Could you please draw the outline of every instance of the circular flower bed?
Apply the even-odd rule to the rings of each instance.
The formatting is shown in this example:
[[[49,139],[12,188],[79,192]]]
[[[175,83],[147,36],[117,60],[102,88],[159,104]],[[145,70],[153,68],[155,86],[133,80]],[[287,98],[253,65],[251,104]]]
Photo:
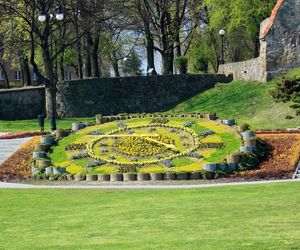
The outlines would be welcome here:
[[[88,154],[94,159],[103,161],[107,163],[119,165],[138,165],[153,164],[179,157],[185,156],[196,150],[200,146],[200,141],[198,135],[193,130],[183,126],[179,126],[163,124],[150,124],[152,125],[132,126],[127,126],[111,131],[106,135],[100,136],[88,143],[87,148]],[[168,135],[173,131],[172,136]],[[129,131],[135,131],[133,133]],[[175,143],[176,140],[179,143]],[[103,148],[102,145],[106,145]]]

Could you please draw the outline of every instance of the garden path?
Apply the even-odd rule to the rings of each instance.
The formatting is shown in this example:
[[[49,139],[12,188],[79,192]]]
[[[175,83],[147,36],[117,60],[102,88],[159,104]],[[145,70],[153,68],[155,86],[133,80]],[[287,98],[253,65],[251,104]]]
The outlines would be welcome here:
[[[32,138],[24,138],[20,139],[14,139],[4,140],[0,140],[0,164],[2,163],[12,154],[24,143],[30,140]],[[1,133],[0,131],[0,135],[3,135],[7,133]]]
[[[206,188],[218,187],[231,186],[249,185],[266,184],[277,183],[296,182],[300,182],[300,179],[292,179],[288,180],[284,180],[262,181],[243,182],[225,183],[204,184],[176,185],[165,185],[161,184],[157,185],[150,185],[148,184],[144,185],[140,184],[134,185],[130,184],[126,185],[34,185],[24,184],[10,183],[0,182],[0,189],[105,189],[128,190],[138,190],[145,189],[143,190],[165,189],[183,189]]]

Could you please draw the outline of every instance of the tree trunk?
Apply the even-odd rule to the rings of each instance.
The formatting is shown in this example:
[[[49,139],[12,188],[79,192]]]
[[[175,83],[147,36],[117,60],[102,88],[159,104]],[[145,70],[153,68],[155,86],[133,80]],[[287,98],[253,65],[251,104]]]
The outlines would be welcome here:
[[[160,20],[161,26],[160,30],[161,34],[162,52],[161,51],[162,56],[163,66],[163,74],[173,74],[173,70],[174,52],[174,41],[171,41],[169,37],[168,29],[170,29],[171,20],[171,16],[169,12],[164,12],[162,15],[161,22]]]
[[[259,57],[260,53],[260,41],[258,37],[256,39],[255,37],[254,46],[254,58]]]
[[[4,88],[7,89],[9,88],[9,81],[8,77],[4,64],[2,60],[0,60],[0,68],[2,72],[4,75]]]
[[[175,43],[176,57],[180,57],[182,54],[181,50],[180,35],[181,18],[180,13],[181,8],[180,4],[180,0],[176,0],[176,7],[175,24],[175,30],[174,28],[175,35]]]
[[[46,115],[49,120],[53,115],[53,104],[56,107],[57,107],[56,100],[56,87],[54,87],[54,96],[52,96],[52,87],[50,86],[45,88],[45,99]],[[57,118],[56,108],[55,109],[55,115]]]
[[[80,38],[77,42],[76,48],[77,50],[77,74],[79,79],[83,79],[83,62],[81,50],[81,40]]]
[[[79,31],[78,17],[76,14],[76,20],[75,29],[77,40],[76,44],[77,62],[77,75],[79,79],[83,79],[83,61],[81,48],[82,46],[81,41],[82,43],[82,39],[80,38]],[[78,2],[77,3],[78,5]]]
[[[174,72],[174,48],[172,45],[171,48],[165,52],[161,52],[162,60],[162,71],[164,75],[173,74]]]
[[[146,47],[147,51],[147,70],[151,69],[150,68],[154,69],[155,72],[155,61],[154,46],[154,42],[152,36],[147,36],[147,43]]]
[[[27,57],[21,56],[20,59],[20,65],[22,76],[22,81],[24,86],[31,86],[32,81],[31,80],[31,75]]]
[[[57,116],[56,109],[56,93],[57,73],[56,68],[54,68],[53,58],[51,57],[48,42],[46,41],[42,41],[42,45],[41,47],[42,51],[43,61],[45,67],[45,71],[48,78],[45,83],[46,104],[46,112],[47,118],[51,118],[53,116]],[[53,112],[53,107],[55,107],[54,110],[54,115]],[[53,88],[53,93],[52,91]]]
[[[169,50],[169,54],[168,52],[169,56],[169,61],[168,59],[169,63],[169,69],[168,67],[169,74],[173,74],[174,72],[174,47],[173,44]]]
[[[114,50],[112,53],[112,64],[115,75],[115,77],[120,77],[119,67],[117,58]]]
[[[160,54],[162,55],[162,64],[163,68],[162,71],[164,75],[165,75],[169,74],[169,60],[170,56],[169,58],[169,53],[164,53]]]
[[[176,45],[175,47],[176,53],[176,57],[178,57],[182,56],[181,46],[180,37],[179,33],[177,33],[176,38],[176,43],[175,41]]]
[[[93,41],[92,42],[91,33],[89,32],[87,32],[85,44],[86,48],[85,66],[85,73],[86,77],[91,77],[92,75],[92,71],[91,54],[91,49]]]
[[[154,45],[154,40],[152,35],[151,32],[150,28],[149,23],[145,23],[144,26],[145,26],[146,36],[146,40],[147,58],[147,71],[151,68],[155,70],[155,62]]]
[[[99,45],[100,35],[99,37],[100,32],[98,33],[94,35],[96,36],[93,43],[92,52],[92,69],[93,77],[99,78],[100,77],[99,62],[99,55],[98,57],[99,49]]]
[[[65,75],[64,60],[64,52],[62,52],[59,58],[59,68],[60,76],[60,80],[63,81],[65,80]]]

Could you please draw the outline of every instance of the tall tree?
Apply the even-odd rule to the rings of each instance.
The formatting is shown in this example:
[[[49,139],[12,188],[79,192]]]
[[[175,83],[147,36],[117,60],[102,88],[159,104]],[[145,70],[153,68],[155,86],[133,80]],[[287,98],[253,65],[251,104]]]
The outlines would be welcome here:
[[[147,71],[152,68],[156,73],[155,66],[155,59],[154,42],[154,38],[153,31],[151,23],[151,16],[149,11],[147,11],[147,4],[145,0],[135,0],[133,6],[135,8],[133,8],[137,18],[136,22],[137,26],[137,30],[141,30],[144,35],[145,39],[144,46],[145,44],[147,55]],[[142,23],[142,25],[138,24]]]
[[[235,30],[242,32],[252,41],[253,45],[253,52],[252,56],[259,56],[259,33],[260,23],[266,18],[270,15],[272,8],[276,5],[276,0],[251,0],[253,1],[245,0],[206,0],[206,4],[210,7],[209,15],[210,19],[209,28],[216,30],[223,28],[227,29],[229,33],[236,34]],[[241,43],[241,47],[243,46]]]
[[[0,7],[4,9],[9,15],[13,16],[17,20],[21,20],[18,23],[20,29],[24,30],[29,38],[31,50],[30,55],[30,61],[36,74],[46,86],[46,106],[47,116],[50,117],[54,116],[52,107],[56,105],[56,87],[51,84],[51,78],[56,82],[58,78],[56,68],[53,69],[53,64],[55,67],[55,61],[62,52],[69,46],[71,46],[76,43],[76,37],[74,37],[68,28],[70,15],[67,14],[69,9],[68,2],[65,2],[65,19],[62,21],[63,25],[56,25],[55,19],[53,18],[52,13],[57,13],[57,6],[53,5],[52,1],[47,1],[39,0],[33,1],[25,0],[16,2],[12,0],[8,1],[0,0]],[[39,46],[42,55],[44,70],[43,72],[36,63],[35,59],[36,53],[36,46]],[[43,23],[38,22],[38,17],[39,13],[45,13],[45,19]],[[50,49],[54,47],[53,51]]]
[[[142,62],[138,54],[134,49],[131,54],[126,58],[123,60],[122,67],[122,71],[125,76],[137,76],[142,74],[141,65],[142,67]]]

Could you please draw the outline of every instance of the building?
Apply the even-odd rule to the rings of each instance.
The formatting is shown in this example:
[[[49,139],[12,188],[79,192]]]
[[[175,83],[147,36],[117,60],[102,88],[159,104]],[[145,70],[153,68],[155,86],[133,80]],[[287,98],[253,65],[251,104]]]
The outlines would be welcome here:
[[[22,73],[20,69],[15,67],[12,63],[8,62],[9,63],[4,63],[4,66],[6,70],[6,73],[11,84],[13,83],[13,86],[21,86],[22,84]],[[65,80],[75,80],[77,79],[77,75],[75,69],[71,67],[66,67],[65,74]],[[41,84],[38,79],[36,74],[31,69],[30,71],[32,83],[33,87]],[[5,77],[4,73],[0,68],[0,88],[3,88],[5,85]]]

